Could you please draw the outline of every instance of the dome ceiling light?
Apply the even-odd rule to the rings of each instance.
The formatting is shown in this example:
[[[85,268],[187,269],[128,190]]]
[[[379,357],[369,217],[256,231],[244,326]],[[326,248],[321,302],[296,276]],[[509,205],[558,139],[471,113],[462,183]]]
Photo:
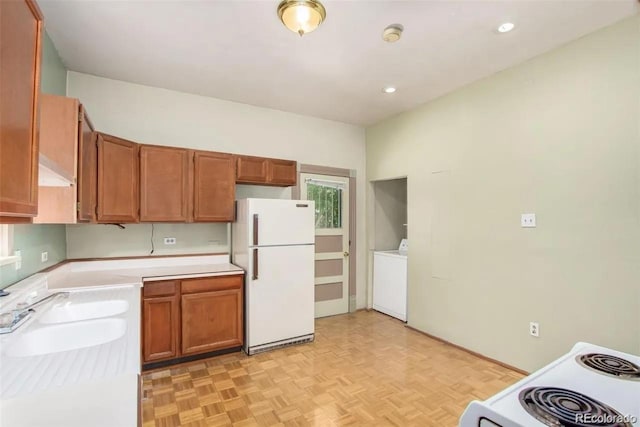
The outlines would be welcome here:
[[[286,27],[292,31],[302,36],[307,33],[314,31],[326,19],[326,11],[323,5],[318,0],[283,0],[279,5],[277,10],[279,18]]]

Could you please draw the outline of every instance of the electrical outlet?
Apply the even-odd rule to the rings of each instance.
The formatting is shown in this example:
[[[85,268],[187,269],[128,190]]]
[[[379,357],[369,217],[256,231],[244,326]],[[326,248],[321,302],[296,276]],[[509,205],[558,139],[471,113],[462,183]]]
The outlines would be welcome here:
[[[14,252],[14,256],[18,257],[17,258],[14,265],[15,266],[15,270],[20,270],[22,266],[22,262],[21,251],[17,250],[15,251]]]
[[[41,262],[43,262],[43,263],[48,261],[48,251],[47,253],[46,251],[41,253]]]
[[[538,322],[530,322],[529,325],[529,331],[530,335],[535,337],[539,337],[539,333],[540,331]]]
[[[167,245],[175,245],[177,241],[178,240],[174,237],[165,237],[164,240],[164,244]]]
[[[521,217],[521,227],[528,228],[535,228],[536,226],[536,217],[535,213],[529,213],[527,214],[522,214]]]

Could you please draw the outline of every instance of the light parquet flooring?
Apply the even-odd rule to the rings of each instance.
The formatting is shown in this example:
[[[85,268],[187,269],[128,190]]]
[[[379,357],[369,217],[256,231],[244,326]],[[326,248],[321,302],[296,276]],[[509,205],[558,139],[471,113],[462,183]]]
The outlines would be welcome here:
[[[485,399],[520,379],[522,375],[406,328],[403,323],[379,313],[362,311],[357,313],[316,320],[316,339],[314,343],[295,346],[249,357],[240,352],[145,373],[143,387],[143,427],[256,426],[456,426],[462,412],[471,399]]]

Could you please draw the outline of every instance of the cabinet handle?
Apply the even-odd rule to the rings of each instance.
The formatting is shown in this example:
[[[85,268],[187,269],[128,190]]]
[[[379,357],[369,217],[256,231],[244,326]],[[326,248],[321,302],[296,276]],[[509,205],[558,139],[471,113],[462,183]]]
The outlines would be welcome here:
[[[258,237],[259,223],[258,214],[254,214],[253,217],[253,245],[256,246],[258,245]]]
[[[253,259],[252,280],[258,280],[259,270],[259,268],[258,249],[253,249]]]

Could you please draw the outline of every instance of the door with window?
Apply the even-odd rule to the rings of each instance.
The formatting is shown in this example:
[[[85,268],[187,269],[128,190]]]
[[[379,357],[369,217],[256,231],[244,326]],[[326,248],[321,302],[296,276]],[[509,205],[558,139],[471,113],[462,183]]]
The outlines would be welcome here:
[[[322,317],[346,313],[349,311],[349,294],[348,290],[349,268],[349,178],[301,173],[301,199],[315,201],[315,317]]]

